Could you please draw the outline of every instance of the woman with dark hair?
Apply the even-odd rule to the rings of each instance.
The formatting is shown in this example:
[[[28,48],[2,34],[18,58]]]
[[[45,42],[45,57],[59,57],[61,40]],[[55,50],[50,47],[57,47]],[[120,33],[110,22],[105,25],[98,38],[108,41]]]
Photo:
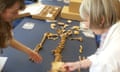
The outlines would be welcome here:
[[[0,48],[4,48],[8,46],[9,45],[16,49],[21,51],[25,53],[29,56],[30,56],[30,57],[34,62],[39,63],[42,59],[42,57],[37,53],[26,46],[17,41],[13,36],[12,31],[12,24],[11,24],[14,19],[18,16],[18,11],[25,8],[24,1],[25,0],[0,0]]]

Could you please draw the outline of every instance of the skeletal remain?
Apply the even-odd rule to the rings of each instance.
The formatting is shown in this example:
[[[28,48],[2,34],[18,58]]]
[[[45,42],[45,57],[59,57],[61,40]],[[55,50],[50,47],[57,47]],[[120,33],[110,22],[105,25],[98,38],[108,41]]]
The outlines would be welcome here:
[[[71,23],[73,21],[71,20],[67,20],[67,23]]]
[[[79,31],[80,29],[80,27],[78,26],[74,26],[70,29],[77,30]]]
[[[66,32],[61,34],[60,37],[61,38],[60,42],[56,48],[52,51],[54,55],[55,59],[54,60],[55,62],[60,61],[62,61],[62,58],[61,53],[63,49],[68,36],[71,35],[71,31],[69,30]]]
[[[73,34],[72,30],[68,30],[67,32],[68,36]]]
[[[76,30],[74,32],[75,36],[76,35],[80,34],[80,32]]]
[[[42,47],[45,41],[46,40],[49,33],[47,32],[45,33],[44,34],[44,35],[41,41],[34,49],[34,51],[39,52],[39,51]]]
[[[68,24],[64,24],[63,28],[64,27],[65,28],[69,26]]]
[[[47,38],[50,39],[54,40],[58,39],[58,34],[48,33]]]
[[[82,53],[83,51],[83,46],[81,44],[80,47],[79,52]]]
[[[52,52],[54,56],[54,61],[52,63],[52,68],[51,68],[50,72],[67,72],[63,70],[61,71],[61,69],[57,68],[57,69],[54,67],[58,67],[54,65],[53,64],[54,63],[57,65],[59,65],[55,62],[62,62],[62,55],[61,54],[64,48],[65,44],[66,41],[69,36],[73,34],[74,31],[77,31],[77,35],[79,31],[77,27],[72,29],[67,30],[69,29],[66,30],[66,27],[69,26],[69,25],[62,22],[60,22],[56,23],[60,26],[56,26],[59,28],[56,28],[57,35],[56,33],[55,37],[59,37],[58,36],[61,38],[60,42],[59,42],[57,47],[53,50],[52,51]],[[48,34],[48,39],[52,37],[50,36],[53,36],[53,34],[51,33]],[[83,41],[82,40],[81,36],[80,38],[77,39],[77,37],[75,40]],[[73,21],[69,22],[70,23]],[[70,39],[73,40],[75,39]],[[76,34],[76,33],[75,32],[75,34]],[[66,70],[66,69],[65,68],[65,70]]]
[[[59,46],[59,49],[56,49],[52,51],[54,54],[59,53],[61,53],[62,50],[61,49],[60,50],[61,46]]]
[[[57,56],[55,56],[55,60],[53,61],[57,62],[62,61],[62,56],[60,54]]]
[[[60,62],[52,62],[52,69],[48,72],[66,72],[66,69],[65,68],[61,68],[64,63],[65,62],[58,61]]]
[[[62,29],[57,29],[56,31],[60,36],[63,32],[60,30]]]
[[[57,39],[58,35],[56,34],[54,34],[47,32],[45,33],[44,34],[44,35],[41,41],[34,49],[34,51],[39,53],[40,49],[42,49],[44,43],[47,38],[49,39],[51,39],[49,38],[54,39],[55,36]],[[32,59],[29,60],[34,61]]]
[[[65,25],[64,22],[58,22],[58,25],[63,26]]]
[[[39,53],[40,49],[42,49],[42,47],[44,43],[47,38],[47,35],[50,33],[47,32],[45,33],[44,34],[44,35],[41,41],[34,49],[35,52]],[[30,58],[29,60],[33,62],[35,62]]]
[[[56,24],[53,23],[50,25],[51,29],[55,29],[56,25]]]
[[[83,38],[81,37],[77,37],[73,38],[70,38],[70,40],[77,40],[81,42],[83,41]]]
[[[63,27],[61,30],[61,33],[64,33],[66,31]]]

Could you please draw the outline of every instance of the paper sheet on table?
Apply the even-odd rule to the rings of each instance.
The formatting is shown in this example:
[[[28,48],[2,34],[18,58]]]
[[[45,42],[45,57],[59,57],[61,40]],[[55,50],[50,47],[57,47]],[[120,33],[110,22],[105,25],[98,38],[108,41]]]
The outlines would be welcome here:
[[[80,29],[85,36],[88,37],[95,38],[95,36],[93,32],[88,28],[86,24],[88,23],[86,22],[80,22]]]
[[[25,10],[19,12],[19,14],[30,13],[31,15],[35,15],[38,14],[44,9],[45,5],[40,4],[42,5],[38,4],[40,5],[35,4],[37,5],[31,5],[26,7]]]
[[[8,58],[9,57],[0,57],[0,72],[1,72]]]
[[[35,24],[31,22],[26,22],[22,27],[23,29],[27,29],[28,30],[33,29]]]

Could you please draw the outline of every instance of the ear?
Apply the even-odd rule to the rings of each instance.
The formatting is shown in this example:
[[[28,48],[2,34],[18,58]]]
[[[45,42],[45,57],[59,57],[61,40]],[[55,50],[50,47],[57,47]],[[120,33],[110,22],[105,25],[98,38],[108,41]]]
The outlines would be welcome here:
[[[101,23],[102,24],[104,24],[105,20],[104,16],[102,16]]]
[[[101,27],[104,25],[105,21],[105,19],[103,15],[101,18],[100,28]]]

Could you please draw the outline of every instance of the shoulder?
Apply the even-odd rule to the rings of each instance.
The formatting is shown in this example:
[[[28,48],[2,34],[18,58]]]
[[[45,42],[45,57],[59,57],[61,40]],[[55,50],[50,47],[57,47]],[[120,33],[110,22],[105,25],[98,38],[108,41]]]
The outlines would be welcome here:
[[[114,25],[113,24],[109,30],[109,33],[112,33],[112,35],[116,33],[120,33],[120,21],[116,22]]]
[[[112,26],[110,29],[120,29],[120,21],[117,22],[113,25]]]

